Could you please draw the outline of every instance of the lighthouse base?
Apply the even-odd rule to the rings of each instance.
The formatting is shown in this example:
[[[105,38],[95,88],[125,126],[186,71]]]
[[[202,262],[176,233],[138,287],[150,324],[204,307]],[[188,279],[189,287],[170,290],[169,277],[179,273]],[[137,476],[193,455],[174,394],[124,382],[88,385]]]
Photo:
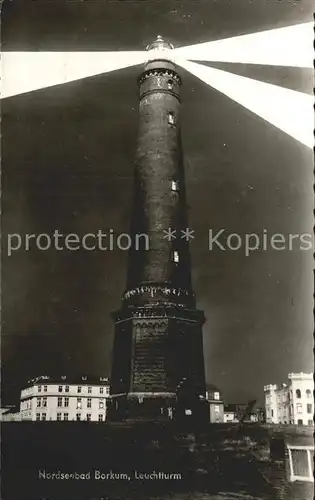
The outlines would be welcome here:
[[[209,422],[209,410],[208,403],[204,398],[200,399],[184,400],[179,399],[175,393],[130,393],[126,394],[112,395],[108,398],[107,416],[107,420],[111,422],[136,421],[169,421],[173,420],[200,424]]]

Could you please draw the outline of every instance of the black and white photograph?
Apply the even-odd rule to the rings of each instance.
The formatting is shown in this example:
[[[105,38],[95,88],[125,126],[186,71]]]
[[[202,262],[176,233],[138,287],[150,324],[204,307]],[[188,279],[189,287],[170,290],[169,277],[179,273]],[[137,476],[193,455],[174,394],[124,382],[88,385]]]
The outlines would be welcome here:
[[[1,500],[311,500],[314,496],[314,373],[313,346],[314,191],[313,152],[314,143],[313,2],[304,0],[3,0],[1,8],[1,285]]]

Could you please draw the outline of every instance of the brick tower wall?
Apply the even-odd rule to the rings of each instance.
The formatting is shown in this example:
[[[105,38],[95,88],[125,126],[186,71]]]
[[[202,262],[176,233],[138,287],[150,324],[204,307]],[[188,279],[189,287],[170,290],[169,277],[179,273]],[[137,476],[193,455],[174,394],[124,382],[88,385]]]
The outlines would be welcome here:
[[[155,283],[172,282],[175,286],[190,287],[190,263],[188,246],[187,242],[180,237],[180,229],[186,229],[187,225],[183,170],[181,155],[180,132],[180,113],[179,90],[180,80],[176,73],[169,68],[158,69],[150,67],[144,74],[140,82],[140,94],[138,144],[136,156],[135,195],[133,214],[132,233],[145,233],[149,235],[150,249],[142,252],[137,251],[131,256],[128,277],[128,288],[140,283]],[[177,229],[177,238],[168,242],[162,230]],[[172,255],[175,250],[179,252],[180,260],[175,266]],[[177,183],[178,191],[172,190],[172,181]]]
[[[149,249],[145,246],[143,238],[141,247],[132,246],[129,255],[126,292],[124,291],[121,310],[114,314],[115,333],[111,385],[111,406],[109,417],[115,419],[119,412],[122,419],[135,416],[152,415],[156,417],[170,412],[176,403],[179,386],[185,384],[185,396],[194,394],[194,405],[199,405],[198,393],[205,395],[205,380],[202,335],[203,313],[197,310],[191,283],[191,267],[188,242],[181,232],[187,228],[187,212],[180,129],[180,102],[179,98],[180,78],[173,63],[163,60],[156,60],[147,63],[139,81],[140,100],[139,107],[139,125],[135,169],[134,197],[131,218],[130,234],[135,239],[141,233],[149,236]],[[174,231],[174,238],[167,238],[165,233],[170,230]]]

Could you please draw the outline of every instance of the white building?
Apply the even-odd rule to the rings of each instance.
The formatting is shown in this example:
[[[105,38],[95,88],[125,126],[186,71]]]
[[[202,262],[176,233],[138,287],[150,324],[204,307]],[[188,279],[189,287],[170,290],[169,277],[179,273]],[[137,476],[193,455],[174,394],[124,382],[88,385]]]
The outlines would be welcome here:
[[[108,378],[102,377],[82,377],[75,379],[71,379],[66,376],[56,377],[44,376],[40,376],[29,381],[26,387],[21,391],[20,402],[20,410],[21,420],[28,420],[37,421],[41,420],[56,421],[89,421],[104,422],[106,419],[106,399],[109,395],[109,382]]]
[[[268,423],[290,424],[301,425],[313,425],[314,403],[313,390],[314,392],[314,381],[312,373],[290,373],[288,376],[288,382],[280,386],[274,385],[267,385],[264,387],[265,399],[266,421]]]
[[[208,402],[209,406],[209,419],[210,423],[223,423],[224,419],[224,405],[221,393],[217,387],[211,384],[206,384],[206,398]]]

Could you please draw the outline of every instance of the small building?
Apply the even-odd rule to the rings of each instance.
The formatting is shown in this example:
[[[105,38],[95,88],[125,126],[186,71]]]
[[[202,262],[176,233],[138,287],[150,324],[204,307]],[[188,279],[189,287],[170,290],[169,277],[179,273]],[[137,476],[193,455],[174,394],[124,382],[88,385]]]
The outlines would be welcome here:
[[[21,420],[21,416],[18,408],[14,406],[6,406],[2,408],[0,408],[0,421],[4,422],[7,421],[19,421]]]
[[[224,423],[236,423],[240,422],[245,412],[246,412],[243,422],[246,423],[255,423],[264,421],[264,414],[261,408],[255,408],[247,413],[248,404],[240,403],[242,404],[228,404],[224,406]]]
[[[289,373],[287,382],[280,385],[272,384],[264,386],[266,419],[266,423],[302,425],[313,425],[314,401],[313,392],[314,394],[314,381],[312,373]]]
[[[20,413],[22,421],[28,420],[33,421],[87,421],[102,422],[106,421],[107,401],[109,394],[109,379],[106,377],[91,377],[85,376],[74,378],[64,375],[59,377],[41,376],[35,378],[28,381],[26,387],[22,389],[20,399]]]
[[[221,392],[216,386],[211,384],[206,384],[206,399],[209,405],[209,419],[210,423],[224,423],[224,405]]]
[[[237,405],[235,404],[228,404],[224,406],[224,423],[235,423],[239,422],[239,418],[237,410]]]

